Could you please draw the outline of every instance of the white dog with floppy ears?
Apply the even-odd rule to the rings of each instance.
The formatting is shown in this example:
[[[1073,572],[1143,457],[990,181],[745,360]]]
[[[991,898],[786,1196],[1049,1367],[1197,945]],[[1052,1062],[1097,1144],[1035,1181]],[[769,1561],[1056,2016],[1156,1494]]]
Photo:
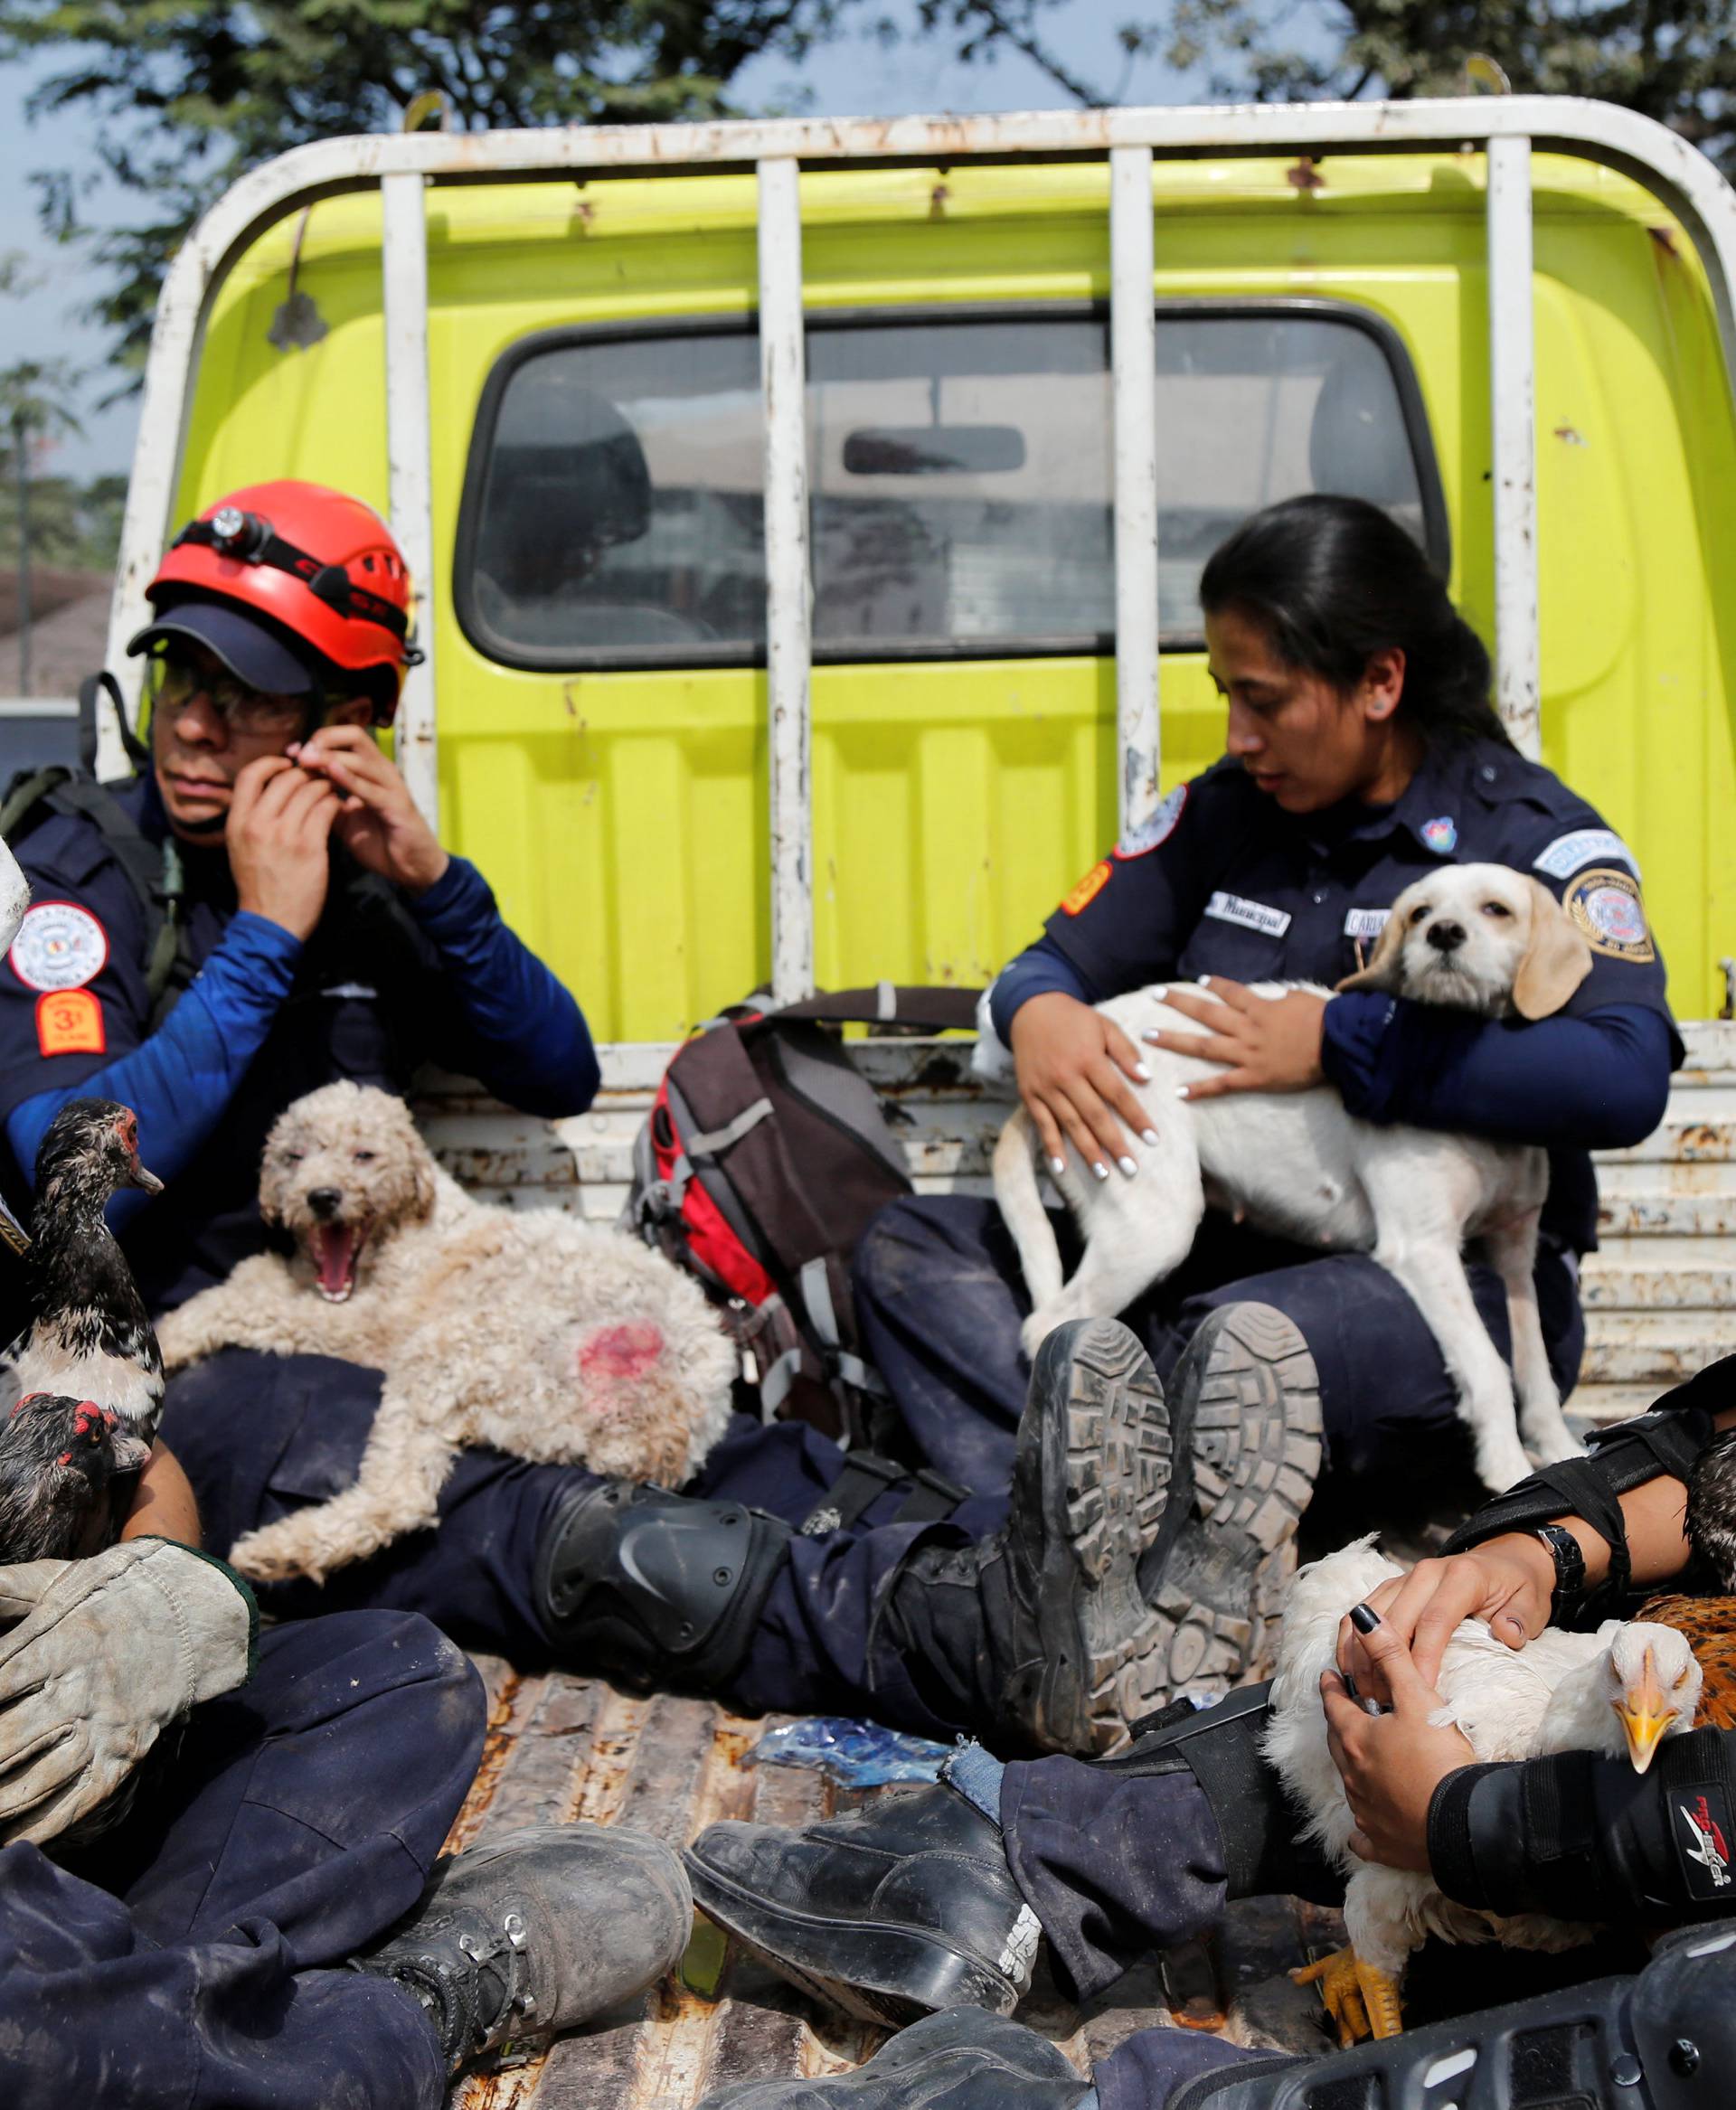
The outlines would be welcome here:
[[[1194,1056],[1147,1050],[1150,1081],[1134,1088],[1160,1140],[1144,1177],[1127,1182],[1095,1180],[1071,1146],[1054,1182],[1087,1240],[1080,1265],[1067,1282],[1038,1185],[1034,1126],[1023,1108],[1005,1125],[994,1153],[995,1196],[1015,1241],[1034,1309],[1024,1330],[1028,1352],[1065,1320],[1118,1315],[1186,1257],[1205,1209],[1205,1189],[1263,1229],[1324,1249],[1370,1252],[1410,1293],[1439,1344],[1475,1441],[1477,1472],[1491,1489],[1504,1490],[1540,1464],[1580,1454],[1561,1414],[1539,1321],[1532,1271],[1549,1169],[1543,1149],[1401,1126],[1377,1126],[1351,1116],[1330,1088],[1178,1099],[1178,1088],[1212,1070]],[[1367,967],[1344,983],[1487,1017],[1542,1018],[1561,1009],[1591,969],[1587,942],[1546,888],[1503,865],[1445,865],[1400,894]],[[1514,1383],[1476,1311],[1461,1254],[1468,1238],[1479,1238],[1506,1291],[1518,1399],[1516,1428]],[[1165,1004],[1161,987],[1119,995],[1096,1007],[1138,1043],[1154,1029],[1196,1034],[1203,1029]],[[1266,984],[1254,994],[1275,998],[1295,984]]]

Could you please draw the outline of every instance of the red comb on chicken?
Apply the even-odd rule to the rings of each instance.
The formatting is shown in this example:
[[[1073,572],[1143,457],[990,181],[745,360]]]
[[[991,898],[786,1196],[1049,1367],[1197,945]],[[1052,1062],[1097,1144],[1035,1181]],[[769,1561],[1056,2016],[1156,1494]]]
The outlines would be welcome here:
[[[129,1432],[113,1411],[90,1400],[39,1392],[24,1396],[0,1427],[0,1566],[46,1558],[77,1558],[99,1550],[110,1540],[116,1484],[130,1481],[149,1456],[149,1446]]]

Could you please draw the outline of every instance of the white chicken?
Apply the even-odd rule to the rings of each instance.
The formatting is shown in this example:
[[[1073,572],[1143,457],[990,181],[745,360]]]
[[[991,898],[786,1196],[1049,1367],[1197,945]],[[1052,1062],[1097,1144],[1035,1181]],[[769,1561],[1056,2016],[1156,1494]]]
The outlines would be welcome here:
[[[1553,1951],[1589,1942],[1596,1929],[1533,1914],[1503,1918],[1447,1898],[1429,1876],[1361,1860],[1347,1846],[1354,1823],[1328,1746],[1319,1680],[1335,1664],[1341,1620],[1382,1583],[1405,1572],[1375,1550],[1372,1535],[1297,1572],[1287,1599],[1264,1753],[1308,1820],[1307,1831],[1345,1876],[1346,1949],[1296,1975],[1316,1983],[1346,2044],[1363,2034],[1391,2036],[1402,2030],[1400,1988],[1410,1956],[1432,1934],[1456,1945],[1495,1940],[1514,1948]],[[1577,1748],[1629,1757],[1637,1772],[1647,1769],[1660,1738],[1692,1728],[1703,1677],[1685,1636],[1665,1626],[1609,1621],[1590,1634],[1547,1629],[1520,1652],[1510,1651],[1478,1620],[1460,1624],[1448,1645],[1437,1685],[1446,1706],[1433,1719],[1456,1723],[1481,1761],[1513,1761]]]

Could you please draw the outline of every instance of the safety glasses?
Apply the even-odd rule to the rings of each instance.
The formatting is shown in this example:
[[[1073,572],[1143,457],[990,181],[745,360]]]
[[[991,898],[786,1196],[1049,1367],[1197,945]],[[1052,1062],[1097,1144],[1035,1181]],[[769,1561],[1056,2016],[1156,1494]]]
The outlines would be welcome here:
[[[178,655],[162,652],[152,655],[151,692],[154,708],[176,711],[199,696],[222,721],[229,732],[249,738],[284,739],[302,731],[320,712],[324,699],[269,694],[249,687],[224,671],[196,665]]]

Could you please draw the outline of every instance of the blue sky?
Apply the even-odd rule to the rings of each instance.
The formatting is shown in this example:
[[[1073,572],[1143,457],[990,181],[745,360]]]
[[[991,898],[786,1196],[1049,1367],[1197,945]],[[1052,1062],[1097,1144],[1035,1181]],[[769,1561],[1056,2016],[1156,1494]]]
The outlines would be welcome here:
[[[81,115],[26,125],[23,109],[36,72],[15,66],[0,68],[0,250],[24,250],[41,284],[23,298],[0,300],[0,366],[28,358],[60,354],[89,368],[103,354],[102,333],[77,320],[77,311],[91,298],[98,278],[74,253],[47,241],[38,228],[29,174],[44,167],[93,168],[89,118]],[[822,49],[799,71],[785,61],[757,62],[738,78],[733,93],[749,108],[788,103],[799,93],[816,115],[893,115],[929,111],[980,112],[1061,106],[1067,99],[1033,64],[1014,54],[989,65],[967,66],[943,59],[937,49],[906,44],[888,51],[861,33]],[[1177,84],[1156,60],[1139,61],[1129,71],[1114,39],[1117,24],[1143,11],[1138,0],[1065,0],[1049,15],[1046,33],[1066,63],[1090,80],[1123,87],[1123,100],[1174,100]],[[60,443],[52,467],[84,476],[128,467],[137,417],[132,400],[102,412],[93,405],[113,382],[99,374],[88,390],[84,436]],[[85,205],[91,217],[125,219],[128,203],[117,193],[98,192]],[[894,0],[883,10],[906,22],[915,18],[910,0]]]

